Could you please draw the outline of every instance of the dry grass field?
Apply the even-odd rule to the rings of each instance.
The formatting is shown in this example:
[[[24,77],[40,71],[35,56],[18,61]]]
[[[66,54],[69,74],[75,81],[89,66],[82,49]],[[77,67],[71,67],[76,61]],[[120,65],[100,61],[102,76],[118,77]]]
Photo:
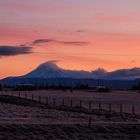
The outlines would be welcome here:
[[[25,97],[25,94],[27,94],[27,98],[32,98],[32,94],[33,95],[35,100],[38,100],[39,96],[40,96],[42,102],[46,102],[46,97],[48,97],[49,101],[49,103],[53,103],[53,99],[55,98],[56,99],[56,103],[57,105],[61,105],[63,101],[63,99],[65,100],[65,104],[69,106],[70,106],[71,99],[73,101],[73,105],[78,106],[81,99],[82,103],[82,106],[89,108],[89,102],[92,101],[92,108],[94,109],[98,109],[99,107],[99,103],[101,103],[101,105],[102,109],[109,110],[109,104],[111,104],[111,110],[119,112],[120,110],[120,104],[122,104],[123,112],[130,113],[132,112],[132,105],[134,105],[135,112],[138,114],[140,114],[140,93],[137,91],[112,91],[108,93],[102,93],[91,91],[81,91],[75,90],[72,92],[68,90],[67,91],[55,90],[41,90],[37,91],[20,91],[20,93],[22,97]],[[11,95],[12,94],[18,96],[19,92],[19,91],[13,91],[13,93],[9,92],[7,93]]]
[[[5,94],[0,96],[0,139],[11,140],[16,140],[14,139],[23,140],[31,140],[29,139],[38,140],[140,140],[140,117],[139,112],[135,109],[137,112],[137,114],[122,113],[116,111],[117,107],[115,105],[123,104],[123,112],[131,110],[131,104],[135,104],[135,105],[139,110],[140,104],[139,102],[140,98],[140,94],[136,92],[126,91],[113,91],[110,93],[101,93],[85,91],[72,91],[74,92],[66,91],[59,91],[50,90],[46,91],[23,91],[19,93],[18,91],[3,93]],[[53,104],[53,99],[56,98],[56,106],[62,106],[63,98],[65,101],[65,107],[59,108],[50,108],[48,105],[44,104],[46,102],[46,98],[48,96],[49,102]],[[87,109],[85,108],[89,101],[93,101],[92,110]],[[108,111],[108,105],[111,102],[113,111]],[[97,105],[100,101],[102,104],[102,110],[99,110]],[[70,104],[69,100],[73,100],[73,108],[69,108]],[[81,108],[79,105],[79,100],[83,100]],[[91,116],[91,123],[89,127],[89,119]],[[41,97],[40,99],[41,103],[38,102],[39,96]],[[27,99],[24,99],[26,93],[27,95]],[[34,98],[32,102],[32,94]],[[21,98],[17,97],[20,95]],[[13,95],[15,96],[8,96]]]

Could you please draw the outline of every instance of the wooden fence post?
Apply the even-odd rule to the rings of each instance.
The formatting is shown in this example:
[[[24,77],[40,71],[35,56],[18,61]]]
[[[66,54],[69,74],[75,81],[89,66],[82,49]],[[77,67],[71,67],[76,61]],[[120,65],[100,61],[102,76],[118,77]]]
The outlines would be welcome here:
[[[46,103],[48,106],[48,97],[46,97]]]
[[[63,98],[62,102],[62,106],[65,106],[65,102]]]
[[[70,103],[71,105],[69,106],[73,107],[73,100],[71,100]]]
[[[92,119],[91,115],[89,118],[88,125],[89,129],[91,127]]]
[[[11,96],[13,96],[13,91],[11,91]]]
[[[135,107],[136,106],[132,105],[132,114],[135,115]]]
[[[27,93],[25,93],[25,99],[27,99]]]
[[[41,96],[39,96],[39,104],[41,101]]]
[[[82,101],[80,99],[80,108],[82,108]]]
[[[89,110],[93,109],[92,108],[92,103],[93,102],[89,101]]]
[[[99,103],[99,110],[102,110],[101,103]]]
[[[20,98],[20,91],[18,94]]]
[[[53,101],[53,105],[55,108],[56,104],[56,99],[54,97]]]
[[[120,113],[124,112],[123,111],[122,108],[122,104],[120,104]]]
[[[109,112],[113,111],[112,110],[112,106],[113,105],[109,104]]]
[[[32,93],[32,102],[34,99],[34,95]]]

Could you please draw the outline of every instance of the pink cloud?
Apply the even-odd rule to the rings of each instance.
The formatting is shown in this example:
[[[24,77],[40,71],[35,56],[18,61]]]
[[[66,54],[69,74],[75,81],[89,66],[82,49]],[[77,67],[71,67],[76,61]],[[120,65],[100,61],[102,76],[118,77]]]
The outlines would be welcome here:
[[[113,15],[115,16],[111,15],[98,15],[100,16],[96,16],[95,19],[94,17],[92,21],[95,23],[100,23],[104,24],[113,23],[114,25],[114,23],[118,24],[118,23],[122,24],[123,23],[127,23],[132,22],[138,20],[138,18],[136,16],[132,15],[126,16],[128,15],[124,16],[120,15],[119,17],[119,15],[117,16]]]

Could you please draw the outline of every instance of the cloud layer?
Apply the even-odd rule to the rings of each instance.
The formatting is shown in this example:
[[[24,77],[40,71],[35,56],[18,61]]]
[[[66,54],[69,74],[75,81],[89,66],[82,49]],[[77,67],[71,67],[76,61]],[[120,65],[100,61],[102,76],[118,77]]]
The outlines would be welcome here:
[[[39,45],[43,44],[54,43],[62,45],[68,45],[81,46],[85,46],[89,44],[90,44],[90,42],[82,41],[63,41],[52,39],[37,39],[33,41],[31,45]]]
[[[32,47],[26,46],[0,46],[0,56],[9,56],[22,55],[32,53]]]
[[[4,56],[8,56],[23,55],[33,53],[32,50],[34,47],[35,46],[45,44],[52,43],[64,45],[68,45],[79,46],[88,45],[89,43],[90,42],[78,41],[62,41],[51,39],[38,39],[34,40],[34,41],[30,43],[26,43],[23,45],[14,46],[12,45],[0,45],[0,57]]]

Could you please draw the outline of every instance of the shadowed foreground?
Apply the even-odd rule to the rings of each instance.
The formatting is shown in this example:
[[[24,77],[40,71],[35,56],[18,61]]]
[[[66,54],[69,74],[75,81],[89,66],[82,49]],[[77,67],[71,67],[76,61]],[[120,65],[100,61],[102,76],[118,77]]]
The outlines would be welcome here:
[[[95,125],[90,128],[86,127],[88,126],[74,125],[1,125],[0,128],[0,139],[15,140],[15,139],[26,140],[24,139],[29,140],[33,139],[34,140],[108,140],[106,139],[113,140],[139,140],[140,138],[140,125],[116,125],[112,124],[114,125],[105,125],[99,126],[101,125]]]
[[[70,108],[66,106],[62,107],[55,108],[51,108],[48,106],[35,101],[23,99],[17,97],[5,96],[1,95],[0,98],[0,139],[9,140],[32,140],[30,139],[37,140],[140,140],[140,115],[134,115],[125,113],[119,114],[121,113],[110,112],[103,110],[93,110],[89,111],[88,109],[73,107],[75,108]],[[89,125],[89,117],[92,117],[92,121],[91,125]]]

